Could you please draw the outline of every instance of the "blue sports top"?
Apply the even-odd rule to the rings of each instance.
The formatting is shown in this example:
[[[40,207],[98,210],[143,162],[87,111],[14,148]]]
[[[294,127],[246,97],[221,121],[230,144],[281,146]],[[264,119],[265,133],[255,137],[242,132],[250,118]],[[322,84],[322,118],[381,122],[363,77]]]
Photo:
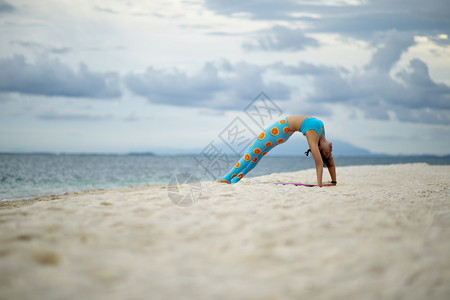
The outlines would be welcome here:
[[[318,134],[320,140],[321,134],[321,128],[325,126],[324,125],[322,121],[318,119],[314,118],[306,118],[303,122],[301,126],[300,131],[304,134],[302,135],[306,135],[306,132],[310,130],[315,130]]]

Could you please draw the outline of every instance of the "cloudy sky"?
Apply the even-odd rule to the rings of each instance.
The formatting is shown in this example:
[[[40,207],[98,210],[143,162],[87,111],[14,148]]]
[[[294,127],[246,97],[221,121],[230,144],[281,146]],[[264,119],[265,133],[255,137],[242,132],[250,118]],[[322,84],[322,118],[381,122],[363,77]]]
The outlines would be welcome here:
[[[251,128],[258,130],[243,110],[263,91],[281,110],[283,115],[308,114],[323,119],[328,139],[346,142],[376,153],[403,154],[450,154],[450,7],[447,0],[408,0],[244,0],[154,0],[150,1],[90,0],[0,0],[0,151],[105,152],[120,153],[142,151],[162,153],[202,149],[213,141],[238,117]]]

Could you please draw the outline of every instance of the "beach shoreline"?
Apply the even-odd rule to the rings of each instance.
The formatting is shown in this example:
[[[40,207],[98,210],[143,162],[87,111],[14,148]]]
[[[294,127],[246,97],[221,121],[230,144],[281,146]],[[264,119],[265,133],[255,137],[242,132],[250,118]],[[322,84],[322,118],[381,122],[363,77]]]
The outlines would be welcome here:
[[[0,201],[0,210],[7,209],[18,208],[31,205],[35,203],[40,202],[56,200],[69,200],[72,196],[88,195],[99,194],[104,193],[110,191],[119,191],[134,190],[138,190],[143,188],[156,187],[160,187],[165,186],[160,184],[145,185],[133,187],[129,187],[106,189],[93,189],[62,193],[64,194],[56,194],[44,195],[35,197],[31,197],[23,199],[11,199]]]
[[[433,166],[420,164],[361,166],[337,168],[338,186],[326,188],[287,186],[270,184],[276,182],[292,182],[315,183],[315,169],[247,178],[234,185],[203,181],[195,194],[189,184],[181,186],[176,192],[185,195],[195,195],[195,203],[177,206],[166,184],[108,190],[86,191],[4,202],[0,205],[0,299],[59,299],[64,298],[129,299],[310,299],[447,299],[450,295],[450,263],[447,256],[450,251],[450,166]]]

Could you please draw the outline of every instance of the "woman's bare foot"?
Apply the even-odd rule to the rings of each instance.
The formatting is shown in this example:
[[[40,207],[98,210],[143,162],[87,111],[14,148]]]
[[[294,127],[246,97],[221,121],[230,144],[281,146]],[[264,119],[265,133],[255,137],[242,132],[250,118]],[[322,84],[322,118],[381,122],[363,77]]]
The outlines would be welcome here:
[[[222,179],[220,179],[218,180],[216,181],[220,183],[224,183],[231,184],[227,181]]]

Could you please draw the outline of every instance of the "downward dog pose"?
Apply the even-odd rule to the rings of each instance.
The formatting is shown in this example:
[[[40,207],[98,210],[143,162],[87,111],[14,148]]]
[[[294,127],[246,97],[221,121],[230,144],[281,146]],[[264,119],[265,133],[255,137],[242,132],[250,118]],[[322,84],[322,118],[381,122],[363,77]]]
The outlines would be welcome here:
[[[323,165],[326,164],[332,180],[332,184],[336,184],[336,174],[333,156],[332,155],[332,143],[326,140],[324,126],[323,122],[315,118],[304,115],[286,117],[278,121],[264,130],[250,146],[244,155],[226,175],[218,181],[231,184],[236,183],[246,175],[251,170],[255,167],[262,157],[266,155],[274,147],[287,141],[292,134],[297,131],[302,132],[307,139],[310,150],[304,153],[307,155],[311,152],[315,161],[317,178],[317,185],[322,186]]]

